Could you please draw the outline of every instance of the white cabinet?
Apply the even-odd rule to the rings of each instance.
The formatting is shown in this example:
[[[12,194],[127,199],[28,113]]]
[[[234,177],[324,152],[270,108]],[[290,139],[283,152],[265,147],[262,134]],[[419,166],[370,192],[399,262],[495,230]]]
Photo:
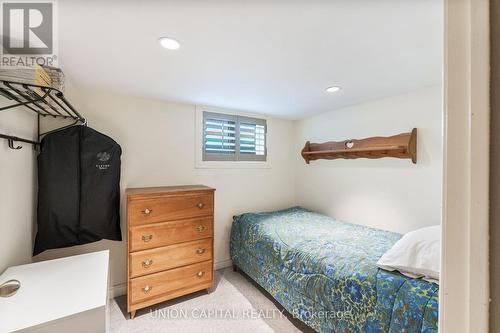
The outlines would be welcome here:
[[[0,332],[16,332],[57,333],[61,332],[84,333],[97,333],[106,331],[106,321],[108,278],[109,250],[18,266],[8,268],[0,277],[0,284],[11,279],[15,279],[21,281],[21,287],[15,295],[7,298],[0,298]]]

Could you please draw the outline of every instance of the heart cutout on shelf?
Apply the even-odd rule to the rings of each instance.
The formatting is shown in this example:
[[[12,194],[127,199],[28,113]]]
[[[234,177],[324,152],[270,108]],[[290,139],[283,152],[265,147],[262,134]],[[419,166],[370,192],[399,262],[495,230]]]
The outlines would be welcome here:
[[[350,149],[351,148],[353,148],[354,144],[354,142],[352,141],[346,141],[345,144],[346,147]]]

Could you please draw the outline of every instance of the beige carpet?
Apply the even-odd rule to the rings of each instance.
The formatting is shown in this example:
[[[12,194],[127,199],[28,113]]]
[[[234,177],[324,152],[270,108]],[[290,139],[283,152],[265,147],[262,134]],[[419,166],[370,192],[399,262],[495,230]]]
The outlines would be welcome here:
[[[297,320],[290,317],[270,296],[247,277],[230,269],[225,269],[216,272],[216,290],[210,294],[200,292],[163,303],[153,307],[138,311],[135,319],[129,320],[126,311],[126,297],[122,296],[113,300],[110,305],[109,323],[111,332],[155,333],[164,332],[194,332],[199,333],[224,332],[253,333],[276,332],[314,332]]]

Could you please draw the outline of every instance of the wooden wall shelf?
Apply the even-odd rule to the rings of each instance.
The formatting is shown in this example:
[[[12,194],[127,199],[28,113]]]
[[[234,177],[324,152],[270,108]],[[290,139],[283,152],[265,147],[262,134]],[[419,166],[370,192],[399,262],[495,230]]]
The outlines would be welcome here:
[[[311,160],[326,159],[331,160],[341,158],[345,159],[366,158],[374,159],[388,157],[406,159],[411,159],[415,165],[417,161],[417,129],[413,128],[411,132],[396,135],[387,137],[373,137],[362,139],[350,139],[342,141],[333,141],[322,143],[310,143],[308,140],[300,153],[308,165]]]

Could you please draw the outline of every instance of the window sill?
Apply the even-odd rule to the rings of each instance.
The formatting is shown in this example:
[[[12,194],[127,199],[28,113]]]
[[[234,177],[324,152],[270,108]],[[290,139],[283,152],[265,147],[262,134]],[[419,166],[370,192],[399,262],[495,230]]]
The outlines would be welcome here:
[[[266,162],[260,161],[196,161],[195,168],[200,169],[270,169],[271,167],[269,161],[264,161]]]

